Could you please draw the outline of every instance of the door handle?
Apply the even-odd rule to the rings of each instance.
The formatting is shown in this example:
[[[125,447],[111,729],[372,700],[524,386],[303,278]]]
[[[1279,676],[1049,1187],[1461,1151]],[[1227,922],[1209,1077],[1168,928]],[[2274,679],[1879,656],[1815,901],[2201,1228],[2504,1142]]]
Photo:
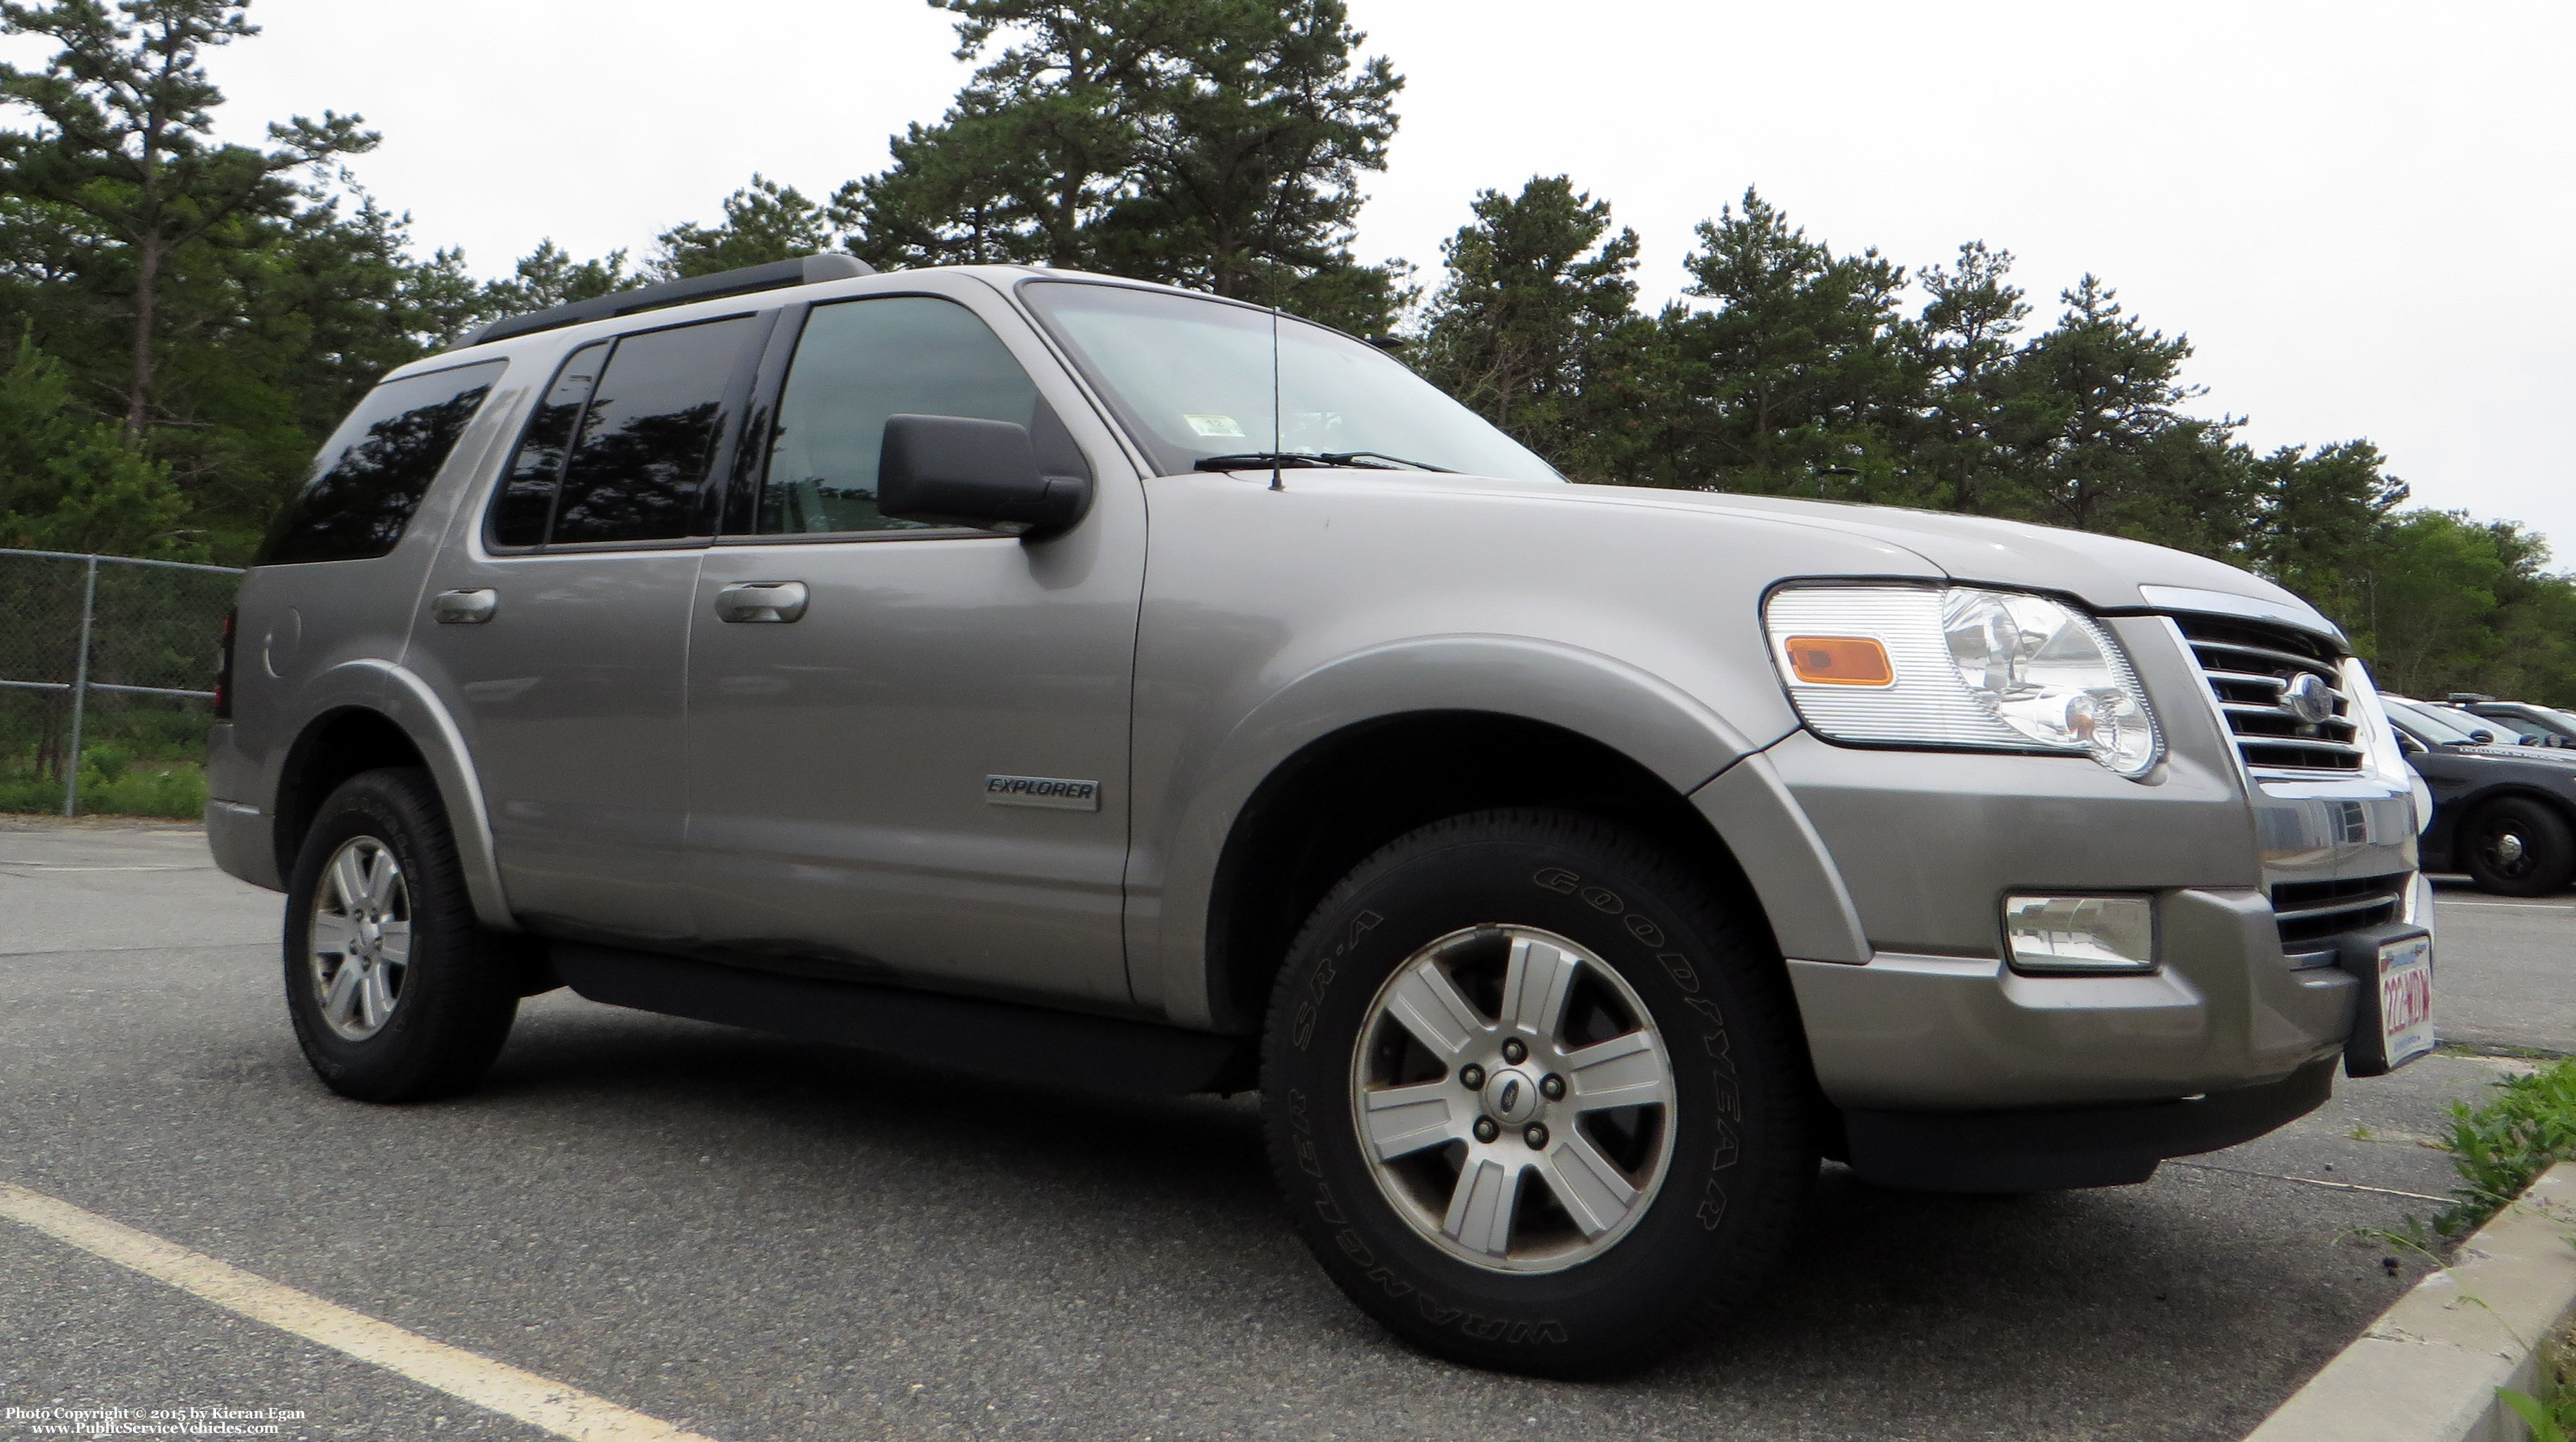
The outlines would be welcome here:
[[[481,624],[490,621],[497,612],[497,592],[491,589],[460,589],[439,593],[432,600],[433,621],[443,624]]]
[[[810,595],[806,584],[798,581],[734,583],[721,588],[716,599],[716,610],[719,620],[730,623],[792,623],[805,615]]]

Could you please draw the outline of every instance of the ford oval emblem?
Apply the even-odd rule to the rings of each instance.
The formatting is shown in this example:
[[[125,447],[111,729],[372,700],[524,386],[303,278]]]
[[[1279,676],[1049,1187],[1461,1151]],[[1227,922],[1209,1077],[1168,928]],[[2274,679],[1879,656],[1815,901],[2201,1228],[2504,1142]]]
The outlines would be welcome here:
[[[2303,672],[2285,686],[2282,695],[2282,705],[2302,722],[2313,725],[2327,721],[2334,716],[2336,699],[2332,688],[2325,678],[2313,672]]]

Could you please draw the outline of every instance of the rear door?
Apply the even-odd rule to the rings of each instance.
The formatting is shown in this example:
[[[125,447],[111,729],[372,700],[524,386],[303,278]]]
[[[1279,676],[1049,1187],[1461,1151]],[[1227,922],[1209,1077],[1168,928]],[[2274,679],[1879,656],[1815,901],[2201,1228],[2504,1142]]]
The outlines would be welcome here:
[[[739,521],[707,553],[691,615],[689,890],[699,931],[710,943],[830,974],[882,974],[1007,993],[1127,1002],[1119,917],[1127,834],[1127,733],[1133,650],[1144,558],[1143,495],[1111,438],[1029,329],[988,289],[966,278],[923,277],[926,294],[879,295],[815,305],[775,345],[784,376],[763,456],[747,460]],[[1049,470],[1097,474],[1094,509],[1071,533],[1044,542],[895,521],[876,512],[874,479],[887,416],[906,413],[965,416],[1027,424]],[[742,587],[801,588],[801,610],[741,605]]]
[[[733,451],[756,360],[775,312],[643,330],[582,347],[564,361],[532,414],[483,512],[462,518],[426,586],[410,664],[438,689],[462,728],[485,790],[499,865],[514,912],[558,934],[659,941],[686,937],[689,911],[677,888],[685,815],[684,703],[690,597],[713,524],[714,493],[707,480]]]

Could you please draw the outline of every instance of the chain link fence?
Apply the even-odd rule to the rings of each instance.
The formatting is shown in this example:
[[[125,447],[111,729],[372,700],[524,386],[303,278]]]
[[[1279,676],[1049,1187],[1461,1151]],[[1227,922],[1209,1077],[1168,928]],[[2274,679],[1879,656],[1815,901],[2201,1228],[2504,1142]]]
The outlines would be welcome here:
[[[218,669],[221,624],[238,586],[238,568],[106,556],[0,549],[0,811],[97,812],[192,817],[202,812],[204,747]]]

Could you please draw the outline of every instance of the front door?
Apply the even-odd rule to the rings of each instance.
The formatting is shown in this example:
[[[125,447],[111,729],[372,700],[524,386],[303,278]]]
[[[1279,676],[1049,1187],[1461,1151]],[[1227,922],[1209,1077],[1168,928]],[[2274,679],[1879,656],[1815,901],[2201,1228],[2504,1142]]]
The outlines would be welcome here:
[[[1051,470],[1089,467],[1069,414],[1104,460],[1115,450],[1024,324],[961,281],[946,295],[891,295],[814,306],[806,315],[780,395],[765,471],[739,530],[708,550],[691,611],[689,883],[698,932],[712,945],[818,974],[899,977],[990,992],[1127,1002],[1119,915],[1127,832],[1127,724],[1143,560],[1142,493],[1104,473],[1092,514],[1069,534],[1039,543],[888,519],[875,510],[876,468],[887,416],[907,413],[975,417],[1027,424]]]
[[[553,933],[659,941],[686,938],[689,913],[677,886],[685,817],[684,709],[689,607],[710,530],[703,482],[724,450],[771,316],[748,316],[641,332],[581,348],[558,369],[483,513],[463,517],[432,573],[406,662],[437,690],[462,729],[483,788],[505,891],[516,914]]]

